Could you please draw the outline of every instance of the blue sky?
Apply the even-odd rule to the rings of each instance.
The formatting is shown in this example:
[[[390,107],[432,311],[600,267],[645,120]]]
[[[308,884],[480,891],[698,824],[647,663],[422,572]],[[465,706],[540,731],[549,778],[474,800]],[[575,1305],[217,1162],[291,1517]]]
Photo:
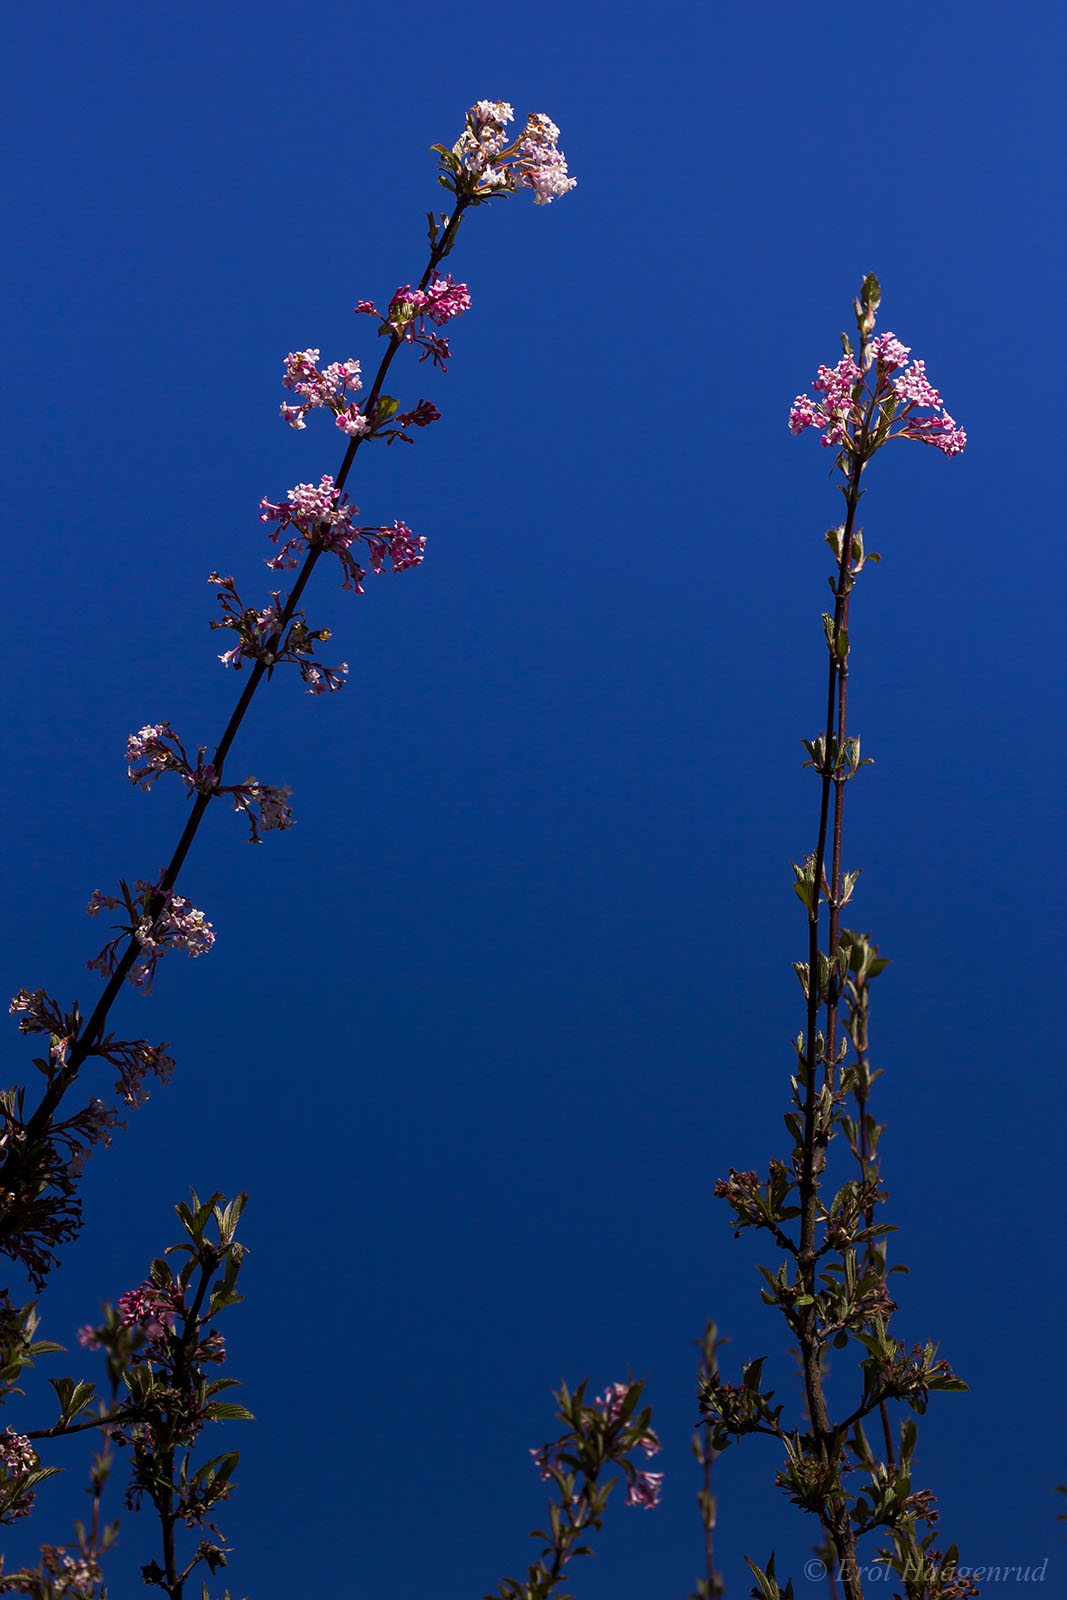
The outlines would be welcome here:
[[[353,668],[346,693],[316,702],[281,674],[254,705],[232,766],[292,787],[297,827],[254,850],[225,808],[209,819],[182,883],[219,936],[206,961],[169,960],[149,1001],[128,991],[115,1023],[171,1042],[179,1072],[86,1174],[87,1227],[44,1301],[48,1333],[61,1340],[144,1274],[187,1187],[249,1190],[247,1303],[232,1320],[230,1369],[260,1421],[244,1431],[240,1491],[224,1515],[233,1595],[479,1596],[525,1566],[544,1501],[526,1451],[552,1435],[551,1387],[646,1372],[666,1447],[664,1504],[655,1514],[618,1509],[573,1585],[583,1600],[683,1596],[701,1569],[690,1439],[695,1341],[710,1314],[732,1340],[726,1363],[765,1354],[783,1395],[796,1393],[782,1330],[758,1301],[757,1248],[734,1241],[713,1180],[780,1152],[804,931],[787,864],[810,848],[816,794],[798,742],[819,727],[826,528],[839,515],[825,452],[786,431],[789,400],[832,360],[862,274],[882,277],[882,326],[910,343],[970,437],[962,459],[897,444],[871,468],[864,525],[884,564],[863,577],[853,628],[853,715],[875,764],[853,788],[845,860],[864,869],[853,916],[894,960],[875,994],[874,1037],[895,1258],[909,1261],[898,1334],[936,1340],[972,1390],[935,1403],[921,1431],[920,1477],[941,1497],[943,1531],[970,1564],[1041,1562],[1062,1586],[1066,1560],[1052,1484],[1063,1481],[1059,1134],[1066,1106],[1056,1017],[1062,975],[1062,503],[1058,342],[1062,293],[1063,12],[1049,4],[870,8],[664,4],[379,12],[323,1],[180,7],[48,4],[9,23],[8,175],[9,810],[4,961],[9,983],[94,998],[88,893],[161,866],[184,816],[180,786],[133,792],[121,759],[129,732],[166,716],[192,744],[217,739],[238,685],[217,664],[209,570],[266,593],[258,500],[335,469],[341,452],[326,420],[297,435],[277,421],[283,356],[307,345],[372,366],[377,346],[351,308],[422,271],[426,209],[443,202],[427,146],[455,140],[470,102],[497,96],[555,119],[579,189],[546,210],[512,199],[468,218],[449,266],[473,293],[447,376],[404,368],[404,403],[426,393],[445,414],[413,447],[361,453],[351,490],[371,523],[402,518],[430,540],[425,565],[350,596],[322,570],[307,605]],[[748,1592],[744,1552],[798,1574],[813,1532],[770,1486],[777,1458],[754,1442],[720,1462],[720,1555],[732,1595]],[[76,1444],[68,1486],[49,1487],[32,1531],[58,1542],[81,1501]],[[127,1593],[152,1532],[128,1516],[112,1582]]]

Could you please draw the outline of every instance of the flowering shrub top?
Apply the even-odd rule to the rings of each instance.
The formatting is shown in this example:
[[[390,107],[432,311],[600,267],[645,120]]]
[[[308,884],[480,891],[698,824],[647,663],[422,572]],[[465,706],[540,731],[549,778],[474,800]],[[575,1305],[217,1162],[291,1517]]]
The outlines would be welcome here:
[[[916,361],[907,367],[910,350],[892,332],[875,337],[867,347],[866,369],[857,364],[850,344],[835,367],[820,366],[811,387],[822,397],[814,401],[809,394],[795,397],[788,421],[794,436],[814,426],[821,434],[824,447],[835,446],[849,455],[864,460],[890,438],[920,439],[951,457],[964,451],[967,434],[944,409],[939,393],[927,381],[924,361]],[[933,411],[933,416],[918,415],[922,411]]]
[[[439,155],[442,171],[439,181],[459,196],[465,196],[478,203],[497,194],[520,192],[525,186],[533,190],[535,204],[545,205],[576,187],[577,180],[569,177],[566,158],[558,148],[559,128],[544,114],[530,114],[521,136],[509,143],[506,128],[514,119],[513,107],[506,102],[482,100],[468,111],[464,132],[450,151],[441,146],[432,147]]]

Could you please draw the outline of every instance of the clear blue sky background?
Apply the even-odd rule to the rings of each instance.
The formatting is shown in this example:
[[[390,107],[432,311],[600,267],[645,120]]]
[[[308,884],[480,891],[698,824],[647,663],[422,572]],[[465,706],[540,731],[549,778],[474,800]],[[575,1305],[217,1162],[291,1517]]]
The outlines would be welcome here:
[[[862,581],[853,629],[855,720],[876,763],[854,787],[845,858],[864,869],[853,915],[895,961],[877,989],[874,1035],[896,1258],[911,1262],[898,1333],[937,1340],[973,1390],[937,1401],[922,1431],[920,1478],[941,1496],[944,1534],[971,1564],[1048,1562],[1049,1592],[1067,1582],[1054,1482],[1062,1481],[1062,1337],[1061,762],[1063,9],[1048,3],[872,7],[634,3],[374,10],[332,1],[19,7],[7,23],[7,794],[6,983],[94,997],[89,891],[159,869],[185,814],[178,783],[134,793],[122,762],[128,732],[166,716],[191,743],[216,740],[239,684],[216,663],[211,568],[266,594],[258,500],[337,467],[340,438],[325,420],[296,435],[277,420],[284,353],[309,345],[371,364],[380,348],[350,309],[422,271],[425,209],[443,200],[426,147],[455,139],[472,100],[498,96],[556,119],[579,189],[545,211],[511,200],[471,217],[450,265],[474,295],[447,378],[399,362],[404,403],[428,394],[445,415],[414,447],[361,453],[354,493],[372,523],[402,517],[430,539],[426,564],[352,598],[323,570],[308,605],[353,667],[346,694],[316,702],[282,674],[254,706],[232,768],[292,786],[299,827],[252,850],[227,809],[210,818],[183,882],[219,935],[210,959],[171,958],[148,1002],[128,990],[115,1023],[171,1042],[180,1070],[86,1176],[87,1229],[45,1299],[47,1331],[62,1340],[143,1275],[187,1186],[249,1191],[247,1303],[230,1321],[231,1365],[260,1421],[243,1432],[240,1491],[224,1515],[233,1595],[469,1599],[524,1568],[544,1500],[526,1451],[552,1435],[551,1386],[647,1372],[665,1443],[662,1509],[617,1512],[574,1582],[581,1600],[680,1600],[701,1569],[692,1461],[694,1341],[710,1313],[732,1339],[727,1364],[763,1354],[783,1396],[798,1397],[782,1327],[758,1302],[757,1247],[734,1242],[713,1179],[779,1152],[804,929],[787,864],[811,847],[816,792],[798,741],[820,726],[827,527],[839,515],[826,452],[786,431],[788,404],[837,345],[862,273],[881,274],[886,328],[910,343],[970,436],[962,459],[897,444],[871,470],[864,522],[884,564]],[[797,1575],[814,1530],[770,1487],[777,1454],[753,1442],[720,1462],[720,1556],[733,1596],[748,1591],[744,1551]],[[43,1491],[37,1538],[64,1539],[86,1453],[69,1444],[70,1484]],[[127,1517],[113,1592],[133,1594],[155,1530]],[[10,1027],[8,1082],[27,1055]]]

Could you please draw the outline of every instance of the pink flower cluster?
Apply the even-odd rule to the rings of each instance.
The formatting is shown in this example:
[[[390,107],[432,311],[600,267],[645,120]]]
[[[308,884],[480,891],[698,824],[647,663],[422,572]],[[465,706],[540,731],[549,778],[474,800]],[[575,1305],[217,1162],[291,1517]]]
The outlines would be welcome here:
[[[318,485],[299,484],[287,492],[287,502],[275,504],[264,498],[261,502],[260,520],[279,524],[269,536],[274,543],[290,526],[298,531],[266,564],[274,570],[292,568],[298,564],[294,552],[303,545],[309,548],[318,546],[338,556],[345,574],[343,587],[361,593],[366,571],[350,553],[350,546],[359,539],[367,545],[372,571],[381,572],[387,556],[395,572],[421,564],[426,540],[416,535],[403,522],[395,522],[389,527],[361,527],[354,524],[353,519],[360,509],[348,501],[347,494],[338,498],[333,477],[325,474]]]
[[[255,660],[270,668],[280,663],[291,662],[297,665],[310,693],[319,694],[342,688],[348,669],[346,662],[332,669],[312,662],[316,643],[325,643],[331,636],[329,629],[309,629],[303,611],[294,611],[282,638],[282,619],[285,609],[280,591],[273,592],[271,605],[262,611],[243,605],[232,577],[223,577],[213,571],[208,580],[219,588],[218,598],[224,617],[210,621],[211,629],[225,628],[238,634],[238,643],[219,657],[223,665],[240,671],[245,660]]]
[[[147,790],[161,773],[172,770],[180,774],[188,789],[211,795],[231,795],[235,811],[244,812],[250,822],[252,842],[260,842],[261,832],[289,828],[294,821],[287,802],[292,792],[289,787],[262,784],[251,774],[242,785],[224,785],[219,782],[215,763],[204,761],[205,747],[200,747],[194,768],[183,745],[167,721],[156,725],[148,725],[129,737],[126,752],[130,780]]]
[[[34,1470],[38,1464],[38,1458],[27,1436],[19,1434],[9,1425],[5,1431],[0,1434],[0,1461],[9,1473],[20,1474]]]
[[[905,347],[893,333],[886,333],[875,337],[871,342],[870,349],[874,358],[886,372],[890,373],[906,365],[910,354],[910,347]]]
[[[466,283],[457,284],[449,273],[443,278],[436,278],[425,288],[414,289],[408,284],[399,286],[392,297],[385,317],[378,311],[373,301],[360,300],[354,309],[356,314],[371,315],[407,343],[416,343],[424,347],[420,362],[430,357],[434,365],[445,369],[450,356],[448,339],[427,330],[427,319],[438,328],[470,308],[471,298]],[[429,402],[420,401],[414,411],[406,413],[399,419],[402,425],[424,426],[441,416]]]
[[[181,1289],[176,1285],[165,1289],[146,1280],[137,1288],[126,1292],[119,1298],[118,1305],[120,1320],[124,1326],[141,1326],[150,1340],[161,1340],[174,1328],[177,1316],[185,1310]]]
[[[195,765],[190,760],[183,745],[167,720],[155,725],[147,725],[127,738],[126,757],[130,781],[146,791],[162,773],[173,771],[180,774],[188,789],[210,794],[217,788],[217,777],[214,763],[204,763],[205,747],[200,747]]]
[[[394,573],[419,565],[423,561],[426,542],[425,536],[415,535],[403,521],[395,520],[387,527],[361,529],[361,533],[368,547],[371,569],[376,573],[382,573],[387,556]]]
[[[380,398],[368,415],[352,397],[361,387],[359,362],[351,359],[318,370],[318,348],[288,354],[283,385],[304,397],[302,405],[281,404],[281,415],[293,428],[304,429],[309,410],[325,406],[334,413],[336,426],[350,437],[360,438],[374,434],[391,442],[398,430],[386,427],[398,410],[396,402]],[[471,305],[466,285],[457,285],[450,277],[435,280],[426,291],[403,286],[396,291],[387,317],[381,317],[372,301],[360,301],[355,310],[375,316],[409,342],[415,341],[426,346],[422,359],[429,355],[443,368],[449,356],[447,340],[425,332],[426,316],[439,326]],[[399,417],[399,425],[423,427],[440,418],[439,409],[421,398],[415,408]]]
[[[187,898],[172,894],[167,897],[167,907],[153,925],[151,918],[144,916],[136,931],[138,942],[149,955],[156,957],[173,948],[183,949],[192,959],[207,952],[213,945],[215,936],[203,913],[192,905]]]
[[[890,438],[918,439],[933,445],[950,457],[962,452],[966,444],[966,433],[944,409],[939,392],[928,382],[923,360],[907,365],[911,351],[891,332],[871,340],[873,379],[862,371],[852,356],[846,354],[833,369],[821,365],[812,386],[821,399],[801,394],[794,399],[789,418],[790,431],[796,436],[812,426],[822,433],[822,444],[866,457]],[[916,407],[942,414],[923,417],[915,414]],[[891,430],[891,424],[902,424]]]
[[[637,1470],[628,1488],[626,1500],[627,1505],[651,1510],[657,1506],[661,1496],[664,1474]],[[563,1440],[544,1445],[538,1449],[531,1449],[530,1453],[542,1481],[550,1481],[563,1464],[561,1459]]]
[[[116,1127],[124,1127],[116,1111],[95,1096],[70,1122],[85,1141],[85,1145],[73,1151],[70,1168],[74,1175],[79,1175],[92,1148],[97,1143],[108,1147],[111,1143],[112,1130]],[[104,1054],[102,1050],[93,1053]],[[148,1099],[147,1092],[142,1099]]]
[[[649,1509],[654,1508],[658,1505],[662,1490],[664,1474],[638,1471],[627,1492],[626,1505]]]
[[[19,1027],[21,1033],[48,1033],[50,1037],[49,1062],[56,1069],[64,1064],[69,1046],[76,1036],[79,1024],[76,1007],[72,1014],[65,1016],[61,1013],[57,1002],[42,989],[32,992],[20,988],[9,1005],[9,1014],[20,1016]]]
[[[4,1432],[0,1434],[0,1467],[3,1471],[0,1481],[0,1488],[10,1491],[10,1480],[20,1478],[38,1467],[39,1459],[28,1437],[18,1433],[9,1426]],[[35,1500],[35,1490],[29,1489],[12,1496],[0,1511],[0,1523],[10,1524],[30,1514]]]
[[[272,603],[261,611],[254,607],[247,607],[241,602],[232,577],[224,577],[213,571],[207,580],[220,589],[219,602],[224,614],[222,620],[213,620],[208,624],[212,629],[221,628],[231,629],[239,635],[239,644],[218,656],[224,666],[240,669],[244,659],[255,659],[270,667],[278,658],[278,639],[281,631],[283,607],[280,592],[273,592]]]
[[[336,425],[348,434],[356,435],[368,432],[369,426],[352,397],[361,389],[360,363],[351,358],[342,363],[331,363],[320,371],[317,365],[321,351],[315,347],[299,352],[291,352],[286,359],[283,387],[301,396],[303,403],[299,405],[281,404],[280,415],[295,429],[304,429],[306,414],[312,409],[326,407],[335,414]]]
[[[130,782],[147,790],[160,774],[178,765],[174,753],[168,747],[167,740],[173,737],[169,722],[156,725],[147,725],[128,737],[126,752]]]
[[[233,810],[245,813],[250,825],[252,842],[261,842],[261,834],[268,831],[289,829],[294,821],[288,800],[292,792],[290,786],[277,786],[261,783],[250,774],[244,784],[228,786],[222,791],[233,795]]]
[[[118,1075],[114,1088],[126,1106],[133,1108],[143,1105],[149,1097],[149,1092],[143,1085],[150,1073],[164,1086],[170,1082],[175,1066],[173,1058],[168,1055],[165,1042],[155,1047],[143,1039],[130,1041],[113,1039],[109,1036],[91,1052],[102,1057],[117,1069]]]
[[[529,1452],[542,1481],[558,1480],[560,1474],[575,1466],[580,1458],[584,1442],[597,1441],[596,1452],[605,1451],[607,1458],[623,1465],[628,1480],[627,1505],[651,1509],[659,1503],[664,1474],[636,1470],[625,1456],[639,1446],[649,1458],[658,1453],[661,1447],[659,1439],[651,1429],[639,1435],[638,1428],[647,1424],[649,1412],[638,1413],[637,1417],[625,1415],[627,1398],[634,1386],[630,1384],[610,1383],[602,1395],[597,1396],[592,1406],[580,1406],[572,1425],[574,1431]],[[631,1412],[639,1396],[639,1389],[630,1403]]]
[[[151,1073],[163,1084],[169,1083],[175,1064],[164,1043],[154,1047],[145,1040],[120,1040],[109,1034],[98,1040],[87,1052],[109,1062],[119,1072],[115,1088],[126,1105],[133,1107],[143,1104],[149,1092],[143,1088],[144,1079]],[[25,1034],[46,1032],[51,1035],[50,1060],[56,1065],[63,1065],[70,1044],[76,1036],[77,1016],[63,1017],[56,1002],[42,989],[33,993],[21,988],[10,1003],[10,1013],[20,1015],[19,1029]],[[82,1130],[92,1143],[109,1142],[109,1131],[117,1122],[116,1113],[94,1098],[79,1116]]]
[[[604,1395],[596,1397],[595,1403],[603,1412],[608,1423],[620,1420],[624,1401],[632,1386],[628,1384],[612,1383],[607,1386]],[[660,1442],[655,1434],[650,1433],[639,1438],[636,1442],[650,1458],[659,1452],[661,1448]]]
[[[813,425],[823,432],[823,446],[846,444],[849,425],[855,420],[857,407],[853,397],[853,389],[861,381],[861,372],[852,357],[846,355],[833,369],[820,365],[812,386],[825,397],[819,402],[813,402],[809,396],[796,396],[790,414],[790,428],[794,435]]]
[[[337,667],[333,668],[307,663],[301,665],[301,674],[307,686],[307,693],[317,696],[338,691],[344,687],[344,680],[349,671],[348,662],[341,662]]]
[[[426,316],[439,328],[471,307],[471,300],[466,283],[457,284],[450,273],[443,278],[436,278],[424,289],[412,289],[410,285],[399,285],[390,302],[388,319],[401,333],[418,318],[418,331],[424,330]]]
[[[558,148],[559,128],[544,114],[530,114],[521,137],[508,144],[507,124],[514,120],[514,110],[508,102],[482,100],[468,111],[464,132],[449,153],[438,148],[446,175],[450,174],[457,193],[469,195],[478,202],[498,193],[517,192],[526,187],[533,189],[535,204],[544,205],[575,188],[577,180],[569,177],[566,159]]]
[[[213,945],[216,936],[204,915],[185,898],[172,893],[166,895],[163,908],[154,918],[146,912],[146,903],[159,893],[154,885],[138,880],[133,894],[123,882],[121,899],[94,890],[87,907],[90,916],[95,916],[102,910],[124,907],[130,919],[121,930],[87,966],[109,978],[115,972],[119,959],[119,947],[129,935],[135,936],[145,959],[134,965],[129,974],[129,982],[146,993],[150,991],[159,959],[171,949],[183,949],[192,958],[206,953]]]

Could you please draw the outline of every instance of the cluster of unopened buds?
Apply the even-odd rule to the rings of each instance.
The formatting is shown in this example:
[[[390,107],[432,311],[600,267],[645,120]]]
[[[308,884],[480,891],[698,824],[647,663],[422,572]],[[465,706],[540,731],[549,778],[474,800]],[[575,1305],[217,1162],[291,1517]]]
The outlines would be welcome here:
[[[127,981],[147,994],[150,990],[159,959],[171,949],[184,949],[187,955],[194,958],[205,953],[213,946],[215,935],[205,916],[186,899],[171,892],[162,896],[162,904],[149,913],[148,903],[160,897],[158,887],[137,879],[133,893],[123,881],[121,899],[94,890],[87,907],[90,916],[95,916],[102,910],[124,907],[130,920],[121,926],[121,931],[87,966],[107,977],[113,976],[120,958],[119,948],[131,934],[137,939],[143,958],[129,972]]]
[[[545,114],[530,114],[521,135],[509,142],[506,126],[514,120],[514,109],[507,102],[482,100],[469,110],[463,134],[451,150],[435,145],[442,169],[439,182],[476,204],[500,194],[519,192],[526,187],[533,190],[535,204],[545,205],[576,187],[577,180],[569,176],[565,155],[558,149],[559,129]]]
[[[119,1318],[124,1327],[138,1326],[143,1329],[148,1339],[160,1341],[174,1328],[177,1317],[185,1311],[181,1290],[176,1286],[166,1289],[145,1280],[140,1286],[121,1295],[118,1302]]]
[[[891,332],[873,338],[866,350],[871,360],[865,371],[849,352],[832,369],[821,365],[811,387],[822,397],[815,401],[808,394],[795,397],[788,422],[794,436],[812,427],[821,432],[823,446],[835,447],[863,461],[890,438],[918,439],[934,446],[950,457],[963,452],[967,434],[946,411],[940,396],[927,380],[924,361],[918,360],[909,364],[910,350]],[[935,415],[920,415],[923,410]]]

